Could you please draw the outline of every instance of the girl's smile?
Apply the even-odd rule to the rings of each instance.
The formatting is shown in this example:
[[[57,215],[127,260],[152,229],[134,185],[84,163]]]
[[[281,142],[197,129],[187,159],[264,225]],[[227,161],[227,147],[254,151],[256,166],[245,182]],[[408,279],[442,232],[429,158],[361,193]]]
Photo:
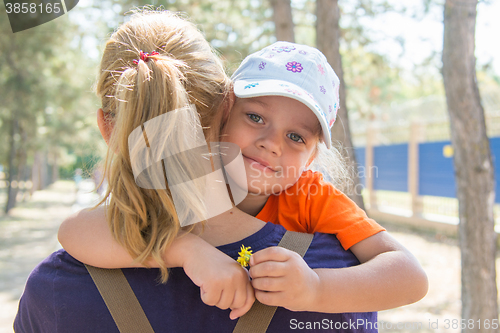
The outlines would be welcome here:
[[[256,157],[251,158],[244,155],[243,154],[243,158],[246,163],[250,164],[250,166],[256,168],[265,172],[278,172],[272,168],[269,164],[269,163]]]

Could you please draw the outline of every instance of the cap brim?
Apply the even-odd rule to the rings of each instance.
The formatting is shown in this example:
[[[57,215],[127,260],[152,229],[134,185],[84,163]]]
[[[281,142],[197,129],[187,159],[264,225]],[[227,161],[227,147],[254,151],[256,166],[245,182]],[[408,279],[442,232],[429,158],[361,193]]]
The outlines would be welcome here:
[[[321,126],[323,134],[323,139],[327,147],[330,148],[331,142],[330,133],[328,125],[326,122],[326,117],[322,115],[323,112],[318,104],[310,94],[298,86],[286,81],[274,80],[237,80],[234,84],[234,92],[237,97],[242,98],[246,98],[266,96],[281,96],[294,99],[306,105],[316,116]]]

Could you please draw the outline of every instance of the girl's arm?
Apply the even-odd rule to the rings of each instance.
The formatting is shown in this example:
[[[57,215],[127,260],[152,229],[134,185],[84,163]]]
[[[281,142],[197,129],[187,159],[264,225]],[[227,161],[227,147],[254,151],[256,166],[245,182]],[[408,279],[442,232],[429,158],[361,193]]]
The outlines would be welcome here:
[[[427,276],[417,259],[402,245],[398,242],[387,232],[380,232],[352,246],[351,250],[361,263],[360,265],[339,270],[319,269],[315,270],[321,280],[318,289],[323,291],[317,294],[318,308],[327,307],[332,302],[327,297],[335,297],[337,305],[350,312],[358,311],[379,311],[397,307],[417,302],[427,294],[428,288]]]
[[[183,267],[186,274],[200,289],[202,301],[207,305],[216,306],[222,309],[234,309],[229,316],[233,319],[239,317],[249,310],[255,298],[247,273],[237,262],[196,235],[184,232],[176,238],[163,256],[164,260],[168,268]],[[93,210],[83,210],[67,218],[59,228],[58,237],[60,243],[67,252],[79,261],[96,267],[109,268],[145,267],[136,261],[130,255],[112,236],[106,220],[104,206]],[[151,258],[146,264],[150,267],[158,267],[158,263]]]
[[[379,311],[413,303],[424,297],[428,289],[427,276],[414,256],[391,236],[386,232],[380,232],[354,245],[351,249],[361,263],[357,266],[338,269],[310,269],[301,257],[295,253],[278,247],[270,248],[255,253],[251,258],[250,265],[250,273],[256,297],[262,304],[282,306],[295,311],[309,311],[334,313]]]
[[[94,210],[85,209],[76,213],[65,219],[61,225],[58,232],[58,240],[65,250],[76,259],[82,262],[96,267],[111,268],[146,267],[139,263],[135,262],[128,252],[116,242],[111,233],[106,220],[104,207],[99,207]],[[165,258],[167,262],[167,267],[182,267],[182,252],[175,251],[176,246],[172,246],[172,255]],[[159,267],[155,261],[151,260],[147,264],[151,267]],[[182,245],[178,242],[175,244],[180,247]]]

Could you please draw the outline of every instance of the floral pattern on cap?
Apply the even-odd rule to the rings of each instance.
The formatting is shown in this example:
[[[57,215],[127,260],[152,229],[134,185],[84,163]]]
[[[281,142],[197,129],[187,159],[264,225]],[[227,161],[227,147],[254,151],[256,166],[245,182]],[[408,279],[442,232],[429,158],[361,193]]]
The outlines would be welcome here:
[[[273,51],[275,51],[279,53],[284,52],[292,52],[290,51],[297,49],[293,46],[281,46],[273,48]]]
[[[288,62],[286,65],[287,70],[296,73],[298,73],[302,72],[303,68],[301,64],[295,61],[291,61],[293,62]]]
[[[317,65],[318,71],[322,74],[320,75],[324,75],[325,73],[325,71],[322,65],[320,64]]]
[[[243,88],[246,89],[253,88],[257,86],[258,85],[260,84],[258,83],[252,83],[247,85]]]
[[[311,94],[307,92],[305,92],[306,95],[313,100],[314,100],[314,96]]]
[[[291,93],[294,95],[296,95],[301,96],[302,94],[298,91],[294,89],[293,89],[288,88],[284,90]]]

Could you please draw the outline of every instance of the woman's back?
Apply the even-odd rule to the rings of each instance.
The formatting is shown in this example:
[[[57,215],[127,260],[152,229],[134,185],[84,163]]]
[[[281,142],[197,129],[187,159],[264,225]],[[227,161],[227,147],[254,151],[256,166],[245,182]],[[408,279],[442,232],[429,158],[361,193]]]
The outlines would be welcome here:
[[[84,265],[62,250],[51,255],[32,272],[27,284],[14,325],[16,332],[51,332],[104,332],[109,333],[118,331],[100,295]],[[224,311],[204,304],[199,297],[200,290],[185,274],[181,268],[172,269],[167,285],[159,283],[159,269],[124,269],[123,271],[143,308],[155,332],[232,332],[237,322],[229,319],[229,310]],[[287,332],[305,328],[309,332],[331,330],[342,332],[376,332],[377,313],[352,313],[334,314],[307,312],[294,312],[278,307],[267,332]],[[304,258],[311,268],[340,268],[360,264],[352,252],[343,249],[334,235],[316,234]],[[278,244],[285,232],[283,227],[268,223],[260,230],[241,241],[217,247],[223,252],[236,259],[241,245],[250,246],[255,251]]]

